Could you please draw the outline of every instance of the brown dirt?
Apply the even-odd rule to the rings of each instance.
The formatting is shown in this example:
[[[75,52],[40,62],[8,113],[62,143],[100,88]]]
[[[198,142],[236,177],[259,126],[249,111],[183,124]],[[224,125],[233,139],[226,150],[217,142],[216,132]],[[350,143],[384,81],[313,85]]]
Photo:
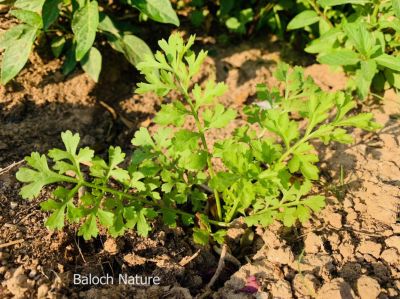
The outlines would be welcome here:
[[[249,232],[240,223],[229,231],[231,253],[239,258],[243,266],[239,269],[230,261],[210,298],[400,298],[400,192],[399,99],[389,91],[382,103],[370,106],[378,121],[386,126],[377,134],[367,134],[355,131],[356,143],[351,146],[336,145],[321,149],[323,176],[321,191],[328,195],[329,205],[306,225],[286,229],[277,223],[266,229],[257,229],[253,240],[244,250],[238,245],[240,237]],[[17,194],[21,185],[15,180],[16,165],[0,175],[0,246],[12,241],[20,242],[0,249],[0,298],[190,298],[199,294],[216,269],[218,254],[209,248],[202,248],[199,255],[189,260],[199,249],[181,228],[171,230],[156,222],[149,238],[141,238],[132,232],[116,240],[103,233],[95,240],[85,242],[76,236],[76,227],[70,226],[59,232],[50,232],[42,225],[46,214],[40,211],[38,204],[48,196],[50,190],[43,191],[39,198],[30,202],[24,201]],[[60,61],[47,59],[45,55],[32,54],[30,64],[11,85],[0,88],[0,169],[19,161],[31,151],[45,152],[51,147],[60,146],[59,133],[67,129],[79,132],[82,137],[82,144],[91,146],[101,153],[110,144],[119,144],[129,152],[129,142],[138,125],[151,125],[151,117],[158,108],[159,99],[134,95],[133,91],[137,76],[135,70],[125,65],[121,57],[110,52],[100,83],[95,85],[80,70],[65,78],[59,71]],[[224,49],[208,45],[213,56],[209,58],[203,72],[204,76],[214,74],[218,80],[227,82],[230,90],[222,100],[226,105],[239,107],[255,100],[255,84],[263,82],[275,84],[270,75],[280,57],[282,45],[261,41]],[[72,285],[72,273],[84,273],[117,275],[121,273],[161,276],[162,285],[143,288],[115,285],[104,287],[82,287]],[[324,88],[341,89],[347,80],[343,74],[331,72],[326,66],[312,65],[305,70]],[[260,290],[255,294],[249,294],[241,290],[254,275]]]

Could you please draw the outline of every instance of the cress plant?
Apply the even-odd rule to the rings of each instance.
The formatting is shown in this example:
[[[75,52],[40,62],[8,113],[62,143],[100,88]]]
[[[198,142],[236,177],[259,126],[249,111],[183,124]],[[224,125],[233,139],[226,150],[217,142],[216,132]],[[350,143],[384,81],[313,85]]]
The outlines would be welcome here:
[[[99,34],[103,36],[114,50],[122,53],[131,64],[135,65],[142,60],[143,55],[150,55],[151,51],[145,42],[134,34],[138,29],[129,22],[120,20],[108,14],[108,5],[95,0],[15,0],[9,13],[17,18],[20,23],[12,27],[0,36],[0,50],[5,50],[2,59],[0,81],[5,84],[15,77],[22,69],[28,60],[31,51],[36,40],[45,37],[49,39],[52,52],[55,57],[66,56],[62,70],[64,75],[69,74],[79,63],[92,79],[97,82],[101,71],[102,57],[100,51],[94,46]],[[140,11],[142,19],[150,18],[158,22],[173,24],[179,27],[179,20],[169,0],[122,0],[117,2]]]
[[[212,240],[222,243],[228,226],[241,215],[248,226],[261,225],[266,227],[276,219],[282,221],[285,226],[293,226],[297,221],[306,222],[313,212],[318,212],[325,204],[324,196],[316,194],[313,185],[319,180],[318,155],[318,144],[331,142],[350,143],[354,140],[347,130],[355,127],[367,130],[373,130],[379,127],[372,119],[372,113],[353,113],[356,103],[347,93],[321,91],[310,77],[305,78],[301,68],[295,67],[292,71],[285,63],[279,66],[275,75],[285,91],[280,92],[278,87],[270,90],[264,85],[257,86],[261,103],[245,107],[244,112],[248,121],[226,138],[217,140],[212,146],[208,141],[207,135],[213,130],[226,128],[238,115],[238,111],[223,106],[217,99],[227,91],[226,85],[209,80],[201,85],[193,82],[193,78],[198,73],[207,54],[204,50],[196,54],[190,50],[195,38],[191,36],[186,44],[178,34],[172,34],[168,40],[160,40],[159,45],[162,50],[152,56],[148,56],[137,66],[145,78],[145,82],[138,84],[137,93],[153,92],[163,97],[172,91],[181,95],[181,99],[163,105],[153,120],[159,126],[153,135],[144,126],[136,132],[132,141],[135,150],[129,160],[119,147],[110,147],[106,159],[94,155],[94,151],[87,147],[78,149],[79,135],[66,131],[61,136],[66,149],[51,149],[47,156],[35,152],[25,159],[28,165],[18,170],[17,179],[25,184],[20,193],[24,199],[36,198],[47,184],[57,186],[52,196],[40,205],[43,210],[51,212],[45,224],[51,229],[63,229],[65,221],[80,223],[79,234],[86,239],[98,236],[99,226],[106,227],[111,236],[122,236],[126,230],[134,229],[142,236],[147,236],[151,229],[151,222],[160,217],[167,226],[174,227],[178,224],[193,227],[194,241],[204,245]],[[189,119],[195,127],[190,129],[183,126]]]

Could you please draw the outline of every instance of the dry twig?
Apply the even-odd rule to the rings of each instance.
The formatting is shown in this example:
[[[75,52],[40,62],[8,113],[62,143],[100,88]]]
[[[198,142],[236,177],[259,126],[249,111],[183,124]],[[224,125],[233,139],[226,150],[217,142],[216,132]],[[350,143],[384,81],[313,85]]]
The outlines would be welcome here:
[[[4,168],[0,169],[0,176],[6,173],[12,169],[13,168],[23,163],[25,161],[23,160],[22,160],[18,162],[14,162],[10,165]]]
[[[227,262],[228,261],[235,265],[239,268],[241,267],[241,264],[239,260],[228,252],[227,251],[224,258]],[[222,253],[222,249],[221,249],[216,246],[213,247],[213,248],[215,252],[221,255]]]
[[[74,241],[78,249],[80,255],[82,259],[85,264],[87,263],[84,256],[78,243],[75,237],[74,240]]]
[[[227,252],[228,246],[225,244],[223,244],[220,255],[220,258],[218,264],[217,269],[210,281],[207,285],[206,289],[211,289],[211,288],[219,277],[225,265],[225,260]]]
[[[21,239],[12,241],[2,244],[0,244],[0,248],[4,248],[10,246],[24,242],[24,239]]]
[[[201,250],[199,249],[196,253],[189,257],[185,257],[183,258],[182,259],[179,263],[179,265],[183,267],[188,264],[199,255]]]

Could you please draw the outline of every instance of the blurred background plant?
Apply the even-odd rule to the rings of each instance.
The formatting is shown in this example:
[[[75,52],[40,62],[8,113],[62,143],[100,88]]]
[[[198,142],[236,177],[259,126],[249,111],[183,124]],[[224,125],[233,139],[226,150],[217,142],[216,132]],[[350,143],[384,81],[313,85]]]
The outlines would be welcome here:
[[[269,33],[275,34],[278,38],[287,42],[296,50],[315,55],[318,62],[336,67],[341,66],[351,77],[348,88],[355,91],[362,100],[368,96],[371,87],[373,92],[381,92],[385,89],[391,88],[400,89],[400,59],[399,55],[400,43],[400,0],[381,1],[377,0],[279,0],[270,1],[264,0],[239,1],[231,0],[209,1],[205,0],[177,1],[177,8],[189,7],[189,18],[192,25],[209,33],[218,34],[218,41],[227,44],[231,38],[249,38],[254,35]]]
[[[97,82],[101,68],[101,55],[95,46],[104,41],[117,51],[123,53],[128,61],[135,66],[146,54],[151,55],[151,51],[144,40],[156,40],[168,34],[182,22],[182,29],[189,32],[215,37],[216,42],[224,46],[236,42],[267,35],[274,35],[287,46],[297,51],[311,55],[320,63],[330,65],[335,68],[342,67],[350,77],[348,89],[354,91],[363,100],[371,93],[380,93],[389,88],[400,89],[400,0],[208,0],[113,0],[105,1],[83,0],[8,0],[0,2],[11,6],[10,13],[23,23],[13,27],[0,37],[0,49],[5,49],[2,66],[2,84],[6,83],[18,74],[27,60],[32,46],[35,40],[45,39],[50,46],[55,57],[66,56],[62,73],[69,74],[79,62],[82,67]],[[158,26],[149,20],[172,25]],[[149,31],[143,32],[144,27],[150,27]],[[22,47],[24,51],[15,51]]]
[[[69,74],[79,63],[94,81],[98,80],[102,63],[102,56],[96,45],[104,41],[110,44],[113,49],[124,54],[129,63],[135,65],[140,62],[145,55],[151,55],[151,50],[143,40],[137,36],[140,32],[140,27],[133,24],[132,20],[139,20],[143,23],[151,19],[157,22],[179,26],[179,20],[169,0],[132,0],[110,1],[80,0],[21,0],[11,1],[7,0],[0,3],[9,7],[9,13],[19,20],[19,24],[13,26],[0,36],[0,50],[4,50],[1,68],[1,83],[5,84],[15,77],[25,65],[35,41],[45,40],[46,44],[51,48],[54,57],[66,56],[62,70],[64,75]]]

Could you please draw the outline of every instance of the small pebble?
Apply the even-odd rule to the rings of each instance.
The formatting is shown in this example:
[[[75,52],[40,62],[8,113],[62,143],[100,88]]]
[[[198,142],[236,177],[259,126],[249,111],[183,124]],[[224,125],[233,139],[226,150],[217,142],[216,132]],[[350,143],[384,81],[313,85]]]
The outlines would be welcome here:
[[[7,267],[3,266],[1,267],[0,268],[0,275],[4,275],[8,269]]]
[[[18,205],[18,203],[14,202],[10,202],[10,205],[11,209],[15,209]]]
[[[11,272],[9,271],[7,271],[4,276],[5,279],[7,280],[11,278],[12,276]]]
[[[30,277],[28,278],[34,279],[37,274],[37,271],[35,270],[31,270],[28,275]]]

